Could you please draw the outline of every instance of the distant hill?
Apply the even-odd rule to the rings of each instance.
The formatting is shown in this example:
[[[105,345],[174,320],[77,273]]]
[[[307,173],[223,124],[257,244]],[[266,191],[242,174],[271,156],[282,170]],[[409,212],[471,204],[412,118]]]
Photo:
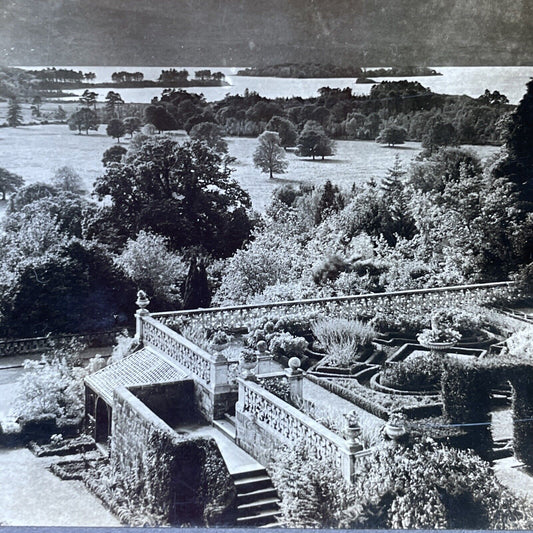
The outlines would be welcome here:
[[[417,65],[509,65],[531,64],[533,45],[533,2],[529,0],[287,0],[86,0],[0,0],[0,63],[15,65],[123,65],[256,66],[292,62],[309,62],[364,66]]]

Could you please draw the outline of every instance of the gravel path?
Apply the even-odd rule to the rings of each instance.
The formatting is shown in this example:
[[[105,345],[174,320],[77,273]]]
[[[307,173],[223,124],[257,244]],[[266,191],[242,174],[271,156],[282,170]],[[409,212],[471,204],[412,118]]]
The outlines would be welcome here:
[[[81,481],[62,481],[45,468],[50,464],[50,458],[37,458],[28,449],[20,449],[0,449],[0,524],[7,526],[41,527],[45,526],[94,527],[117,527],[121,524],[110,512],[105,509],[97,498],[89,493]]]

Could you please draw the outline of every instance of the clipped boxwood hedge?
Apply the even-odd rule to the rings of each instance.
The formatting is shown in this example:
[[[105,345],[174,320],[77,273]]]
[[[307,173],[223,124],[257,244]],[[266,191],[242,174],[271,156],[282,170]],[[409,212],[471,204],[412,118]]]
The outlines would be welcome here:
[[[493,380],[493,371],[475,362],[465,361],[457,358],[449,357],[445,360],[441,383],[442,396],[445,414],[450,422],[454,424],[465,424],[464,428],[470,434],[470,446],[483,456],[487,456],[493,446],[492,435],[490,429],[490,396]]]

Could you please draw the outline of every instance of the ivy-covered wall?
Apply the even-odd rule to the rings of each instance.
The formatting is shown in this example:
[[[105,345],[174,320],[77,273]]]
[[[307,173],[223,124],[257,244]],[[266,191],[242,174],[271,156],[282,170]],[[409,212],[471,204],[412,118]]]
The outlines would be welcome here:
[[[195,388],[193,380],[184,380],[175,382],[131,387],[128,390],[144,403],[147,407],[167,424],[173,428],[180,424],[185,424],[195,422],[203,418],[196,405],[195,396]]]
[[[111,464],[119,482],[130,499],[147,512],[157,517],[162,524],[186,526],[216,526],[233,525],[236,496],[235,487],[216,443],[211,439],[189,439],[179,435],[140,400],[123,387],[115,392],[113,412],[113,434],[111,452]]]

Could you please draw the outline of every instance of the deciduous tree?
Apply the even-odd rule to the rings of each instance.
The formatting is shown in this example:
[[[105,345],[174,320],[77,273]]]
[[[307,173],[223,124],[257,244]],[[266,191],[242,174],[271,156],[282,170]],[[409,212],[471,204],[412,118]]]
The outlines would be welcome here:
[[[282,117],[278,116],[274,116],[268,123],[266,127],[266,131],[273,131],[278,133],[280,138],[280,143],[283,148],[288,147],[295,146],[297,138],[297,134],[296,129],[294,125],[289,119]]]
[[[126,132],[124,124],[122,120],[118,118],[115,118],[110,120],[107,126],[106,131],[107,135],[117,139],[117,142],[120,142],[120,138],[124,136]]]
[[[114,145],[106,150],[103,155],[102,159],[102,163],[105,167],[112,163],[117,163],[121,162],[123,156],[127,153],[127,149],[123,146],[119,145]]]
[[[80,175],[71,167],[67,166],[64,166],[57,169],[52,180],[53,185],[58,189],[59,189],[76,194],[81,194],[84,192],[83,181]]]
[[[181,145],[169,138],[152,137],[144,140],[136,151],[128,155],[127,161],[108,166],[103,176],[96,179],[95,192],[100,199],[109,198],[109,204],[104,210],[103,225],[95,226],[95,237],[101,236],[112,229],[125,237],[134,238],[142,229],[168,237],[170,246],[173,250],[186,246],[198,245],[217,256],[227,256],[234,252],[249,235],[250,227],[247,210],[250,206],[250,198],[230,176],[231,170],[223,166],[223,158],[202,142],[190,142]]]
[[[194,125],[189,134],[191,139],[205,142],[218,153],[227,153],[228,149],[227,143],[224,139],[223,136],[225,132],[223,128],[217,124],[210,122],[204,122]]]
[[[18,189],[24,185],[24,179],[20,176],[16,174],[10,172],[4,168],[0,168],[0,192],[2,195],[2,200],[6,200],[6,193],[15,193]]]
[[[71,115],[68,122],[69,128],[73,131],[77,130],[79,135],[84,130],[88,136],[90,130],[97,131],[99,126],[97,114],[92,110],[87,107],[84,107],[79,110]]]
[[[389,146],[394,146],[398,144],[404,144],[407,137],[407,131],[403,128],[395,125],[391,125],[382,130],[375,141],[381,144],[386,144]]]
[[[128,117],[124,119],[124,125],[126,133],[130,135],[130,137],[133,137],[133,134],[140,129],[142,123],[140,119],[137,117]]]
[[[258,138],[258,146],[255,151],[253,157],[253,161],[255,166],[261,169],[262,172],[268,173],[271,180],[274,173],[284,173],[288,165],[285,159],[286,157],[284,149],[280,145],[280,139],[278,133],[270,131],[264,131]]]
[[[333,155],[333,143],[327,135],[321,125],[314,121],[308,121],[304,127],[298,138],[298,155],[304,157],[311,156],[314,161],[317,156],[323,159],[326,156]]]

